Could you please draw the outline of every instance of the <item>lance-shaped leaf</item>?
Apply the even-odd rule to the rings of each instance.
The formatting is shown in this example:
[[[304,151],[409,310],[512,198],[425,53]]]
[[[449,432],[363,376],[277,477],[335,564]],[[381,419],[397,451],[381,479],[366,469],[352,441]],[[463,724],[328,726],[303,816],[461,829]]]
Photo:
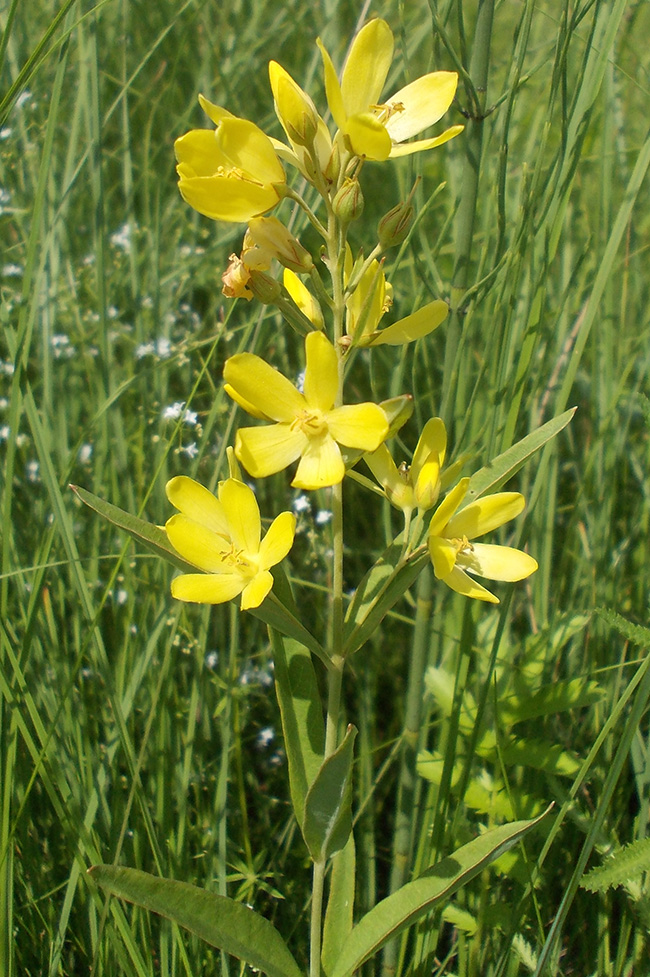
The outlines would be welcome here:
[[[303,645],[290,639],[284,639],[272,629],[270,630],[273,653],[275,687],[280,709],[285,746],[288,762],[291,799],[298,824],[302,824],[306,795],[317,776],[323,762],[325,735],[322,708],[316,677],[310,653]]]
[[[302,971],[279,933],[270,922],[250,908],[229,898],[215,894],[186,883],[157,877],[138,870],[98,864],[88,871],[96,882],[111,893],[137,905],[168,918],[210,944],[234,956],[271,977],[303,977]]]
[[[463,501],[463,508],[480,496],[501,486],[517,472],[529,458],[562,430],[570,422],[577,408],[571,408],[544,424],[488,463],[471,477],[468,490]]]
[[[346,844],[351,832],[351,775],[354,741],[357,734],[356,727],[349,725],[342,743],[336,751],[324,761],[313,784],[307,793],[302,828],[303,836],[314,861],[322,861],[341,850]]]
[[[415,550],[407,560],[401,560],[403,549],[403,536],[399,535],[391,544],[364,577],[356,591],[347,612],[344,627],[344,654],[350,654],[359,649],[377,628],[385,616],[412,585],[421,571],[427,564],[430,558],[427,550]]]
[[[353,929],[343,945],[331,977],[348,977],[381,948],[387,941],[406,929],[469,881],[487,865],[508,850],[537,825],[546,813],[531,821],[519,821],[495,828],[483,834],[444,859],[417,879],[403,886],[369,911]]]
[[[82,487],[70,485],[71,489],[81,501],[114,525],[127,533],[134,539],[177,568],[187,572],[195,572],[196,568],[181,558],[169,541],[167,535],[163,529],[127,512],[112,504],[103,500]]]
[[[71,489],[80,500],[100,515],[175,567],[187,573],[196,573],[196,567],[181,558],[169,541],[167,535],[163,529],[127,512],[116,506],[103,500],[87,490],[71,484]],[[297,620],[297,615],[284,604],[290,599],[292,608],[295,608],[283,571],[278,567],[273,567],[274,585],[282,594],[283,600],[278,599],[277,594],[271,593],[259,607],[247,611],[279,631],[301,642],[327,664],[329,660],[318,640]]]

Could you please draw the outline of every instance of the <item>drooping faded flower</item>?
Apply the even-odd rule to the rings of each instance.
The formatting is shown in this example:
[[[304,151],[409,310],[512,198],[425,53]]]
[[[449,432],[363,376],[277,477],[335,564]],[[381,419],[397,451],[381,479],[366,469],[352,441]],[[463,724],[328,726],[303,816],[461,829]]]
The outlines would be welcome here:
[[[412,137],[437,122],[449,109],[455,94],[458,77],[455,72],[439,71],[422,76],[400,90],[382,104],[380,99],[393,57],[394,43],[392,31],[383,19],[375,19],[368,22],[355,37],[343,69],[340,84],[329,54],[318,40],[323,61],[327,100],[333,117],[339,129],[347,138],[355,154],[374,160],[383,160],[433,148],[446,142],[462,131],[463,125],[452,126],[438,136],[414,142],[406,142]]]
[[[204,129],[192,130],[175,141],[175,151],[178,162],[179,188],[184,200],[200,213],[212,219],[230,222],[245,222],[272,209],[279,202],[281,195],[276,188],[285,184],[285,173],[268,136],[252,122],[236,117],[226,110],[199,96],[200,105],[217,127],[216,131]]]
[[[472,578],[476,575],[493,580],[516,581],[526,578],[538,568],[537,562],[525,552],[506,546],[471,542],[514,518],[524,509],[524,497],[518,493],[498,493],[480,498],[457,513],[457,511],[467,492],[470,479],[464,477],[446,497],[433,515],[428,532],[428,543],[435,576],[455,591],[468,597],[499,604],[499,599]]]
[[[172,581],[172,596],[183,601],[214,604],[228,601],[241,594],[241,610],[255,608],[261,604],[273,586],[271,567],[281,562],[292,547],[295,530],[295,516],[289,510],[278,515],[262,540],[259,508],[253,491],[239,479],[229,478],[219,484],[218,498],[197,482],[185,476],[177,476],[167,483],[166,490],[169,501],[180,511],[166,522],[165,529],[170,542],[182,557],[203,572],[195,574],[183,574]]]
[[[224,372],[227,392],[237,403],[254,416],[276,422],[268,426],[242,428],[237,431],[235,450],[237,458],[251,475],[262,478],[277,472],[300,459],[292,484],[296,488],[315,489],[338,484],[343,479],[345,468],[339,445],[369,451],[375,450],[388,434],[388,421],[382,409],[377,404],[367,403],[335,407],[339,386],[337,351],[322,332],[311,332],[305,339],[306,363],[303,394],[286,378],[258,356],[248,353],[237,354],[226,361]]]

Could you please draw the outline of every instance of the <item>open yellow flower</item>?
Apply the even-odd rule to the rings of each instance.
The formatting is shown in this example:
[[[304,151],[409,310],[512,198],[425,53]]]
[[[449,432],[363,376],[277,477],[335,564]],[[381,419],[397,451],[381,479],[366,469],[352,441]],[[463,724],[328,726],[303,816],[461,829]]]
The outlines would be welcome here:
[[[531,575],[538,567],[537,562],[525,552],[506,546],[477,543],[471,542],[516,517],[524,509],[525,501],[520,493],[498,493],[480,498],[457,513],[457,511],[467,492],[470,479],[464,477],[446,497],[433,515],[429,528],[428,543],[435,576],[455,591],[469,597],[493,603],[500,603],[497,598],[473,579],[473,575],[504,581],[518,581]]]
[[[239,118],[199,96],[201,106],[216,125],[216,131],[204,129],[190,131],[175,141],[175,151],[178,162],[179,188],[184,200],[200,213],[212,219],[233,222],[244,222],[273,208],[281,199],[276,187],[285,183],[284,171],[268,136],[252,122]]]
[[[339,445],[371,451],[376,449],[388,433],[388,419],[380,407],[371,403],[335,407],[339,384],[336,350],[322,332],[311,332],[305,339],[306,363],[303,394],[281,374],[258,356],[248,353],[237,354],[226,361],[224,372],[227,393],[251,415],[277,422],[270,426],[238,429],[234,454],[253,477],[264,477],[278,472],[300,458],[292,486],[305,489],[315,489],[338,484],[343,479],[345,468]]]
[[[425,511],[433,507],[437,501],[441,487],[440,473],[444,462],[447,438],[444,423],[440,418],[432,418],[425,424],[417,444],[410,466],[402,466],[398,469],[385,444],[380,445],[375,451],[364,455],[364,460],[383,489],[389,501],[407,515],[417,508]]]
[[[456,72],[439,71],[422,76],[400,90],[383,104],[380,98],[393,57],[394,41],[390,27],[383,19],[373,19],[356,35],[344,66],[340,84],[330,56],[318,40],[323,61],[327,101],[338,128],[347,138],[355,154],[374,160],[383,160],[433,148],[446,142],[462,131],[463,125],[453,126],[438,136],[414,142],[406,142],[413,136],[437,122],[448,110],[454,98],[458,77]]]
[[[178,476],[168,482],[166,488],[168,499],[180,512],[167,521],[165,529],[170,542],[182,557],[204,572],[196,574],[184,574],[174,579],[171,586],[172,596],[183,601],[214,604],[227,601],[241,594],[241,610],[258,607],[271,590],[273,583],[270,568],[285,558],[292,546],[295,532],[295,516],[289,511],[281,513],[273,522],[262,541],[259,508],[253,491],[241,481],[230,477],[219,484],[218,498],[197,482],[185,476]]]

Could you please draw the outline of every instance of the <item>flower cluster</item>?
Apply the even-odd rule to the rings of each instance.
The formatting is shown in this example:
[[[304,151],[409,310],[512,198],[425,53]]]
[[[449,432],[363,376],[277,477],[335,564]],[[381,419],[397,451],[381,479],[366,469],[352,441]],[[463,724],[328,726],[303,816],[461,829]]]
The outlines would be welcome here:
[[[424,75],[387,97],[383,93],[394,54],[393,34],[384,19],[372,19],[356,34],[339,77],[326,47],[318,40],[323,69],[323,87],[334,128],[330,129],[312,97],[275,60],[269,63],[269,80],[283,140],[266,133],[256,125],[199,95],[200,104],[215,128],[193,130],[175,141],[180,194],[197,212],[213,220],[247,224],[240,253],[232,254],[222,277],[224,295],[274,305],[290,326],[304,337],[303,383],[295,385],[261,356],[244,351],[227,358],[223,373],[226,391],[237,406],[259,422],[236,430],[230,477],[219,485],[218,498],[186,476],[168,482],[167,495],[179,511],[165,526],[170,543],[200,573],[177,576],[171,593],[181,600],[216,603],[241,595],[242,609],[259,607],[274,583],[270,569],[289,553],[295,533],[295,516],[289,511],[277,516],[262,540],[260,514],[253,491],[241,479],[240,464],[252,478],[266,478],[296,464],[290,485],[307,491],[339,486],[348,471],[363,458],[388,500],[404,514],[407,536],[414,512],[420,525],[425,512],[433,510],[426,541],[436,577],[463,595],[492,603],[498,599],[474,580],[475,576],[511,581],[529,576],[538,566],[530,556],[514,548],[472,542],[515,517],[523,508],[523,498],[515,493],[500,493],[463,505],[470,480],[461,479],[435,508],[459,467],[443,470],[447,446],[446,428],[439,417],[426,422],[409,465],[396,466],[385,443],[407,419],[403,397],[395,404],[345,403],[344,380],[357,349],[400,345],[424,339],[445,321],[449,306],[438,298],[386,326],[382,321],[394,301],[384,268],[384,252],[406,239],[413,217],[411,198],[391,209],[379,223],[377,244],[368,255],[353,252],[347,240],[348,226],[364,212],[360,176],[366,161],[380,162],[437,148],[461,133],[463,125],[452,125],[440,133],[412,140],[446,115],[454,100],[458,78],[454,71],[437,71]],[[322,241],[322,261],[316,260],[277,216],[267,216],[287,197],[299,205]],[[291,167],[311,186],[320,202],[315,209],[292,187],[286,167]],[[282,281],[273,276],[274,261],[282,267]],[[322,280],[325,267],[331,282]]]

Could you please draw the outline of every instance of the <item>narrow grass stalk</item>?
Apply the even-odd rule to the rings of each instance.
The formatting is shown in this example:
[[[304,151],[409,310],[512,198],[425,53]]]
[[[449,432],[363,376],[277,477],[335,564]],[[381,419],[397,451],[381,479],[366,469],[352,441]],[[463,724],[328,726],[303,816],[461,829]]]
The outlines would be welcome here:
[[[412,843],[416,824],[414,809],[417,782],[416,769],[417,750],[421,731],[424,679],[429,649],[428,637],[432,603],[432,581],[430,568],[426,567],[419,576],[417,586],[415,626],[409,662],[404,724],[401,736],[400,765],[389,890],[393,894],[407,881],[411,868]],[[382,974],[386,977],[391,977],[396,970],[399,941],[393,940],[387,946],[384,954]]]

